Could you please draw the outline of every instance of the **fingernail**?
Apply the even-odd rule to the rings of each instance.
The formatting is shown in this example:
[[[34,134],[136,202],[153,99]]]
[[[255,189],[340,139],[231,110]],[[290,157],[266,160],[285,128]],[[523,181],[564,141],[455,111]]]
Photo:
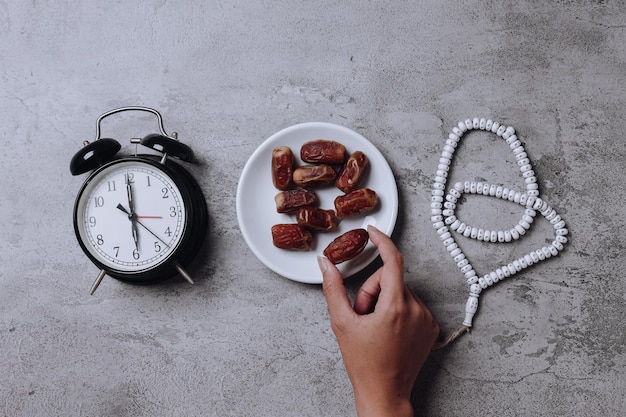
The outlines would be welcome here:
[[[379,229],[374,226],[370,224],[370,225],[367,226],[368,232],[373,230],[374,231],[382,233]]]
[[[317,256],[317,259],[319,267],[322,273],[326,272],[328,268],[328,261],[326,257],[321,256]]]

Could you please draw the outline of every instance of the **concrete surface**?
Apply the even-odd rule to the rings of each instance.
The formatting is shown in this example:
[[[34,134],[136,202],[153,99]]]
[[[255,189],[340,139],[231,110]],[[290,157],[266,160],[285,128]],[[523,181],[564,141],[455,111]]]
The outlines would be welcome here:
[[[196,0],[136,2],[58,1],[0,1],[0,123],[2,135],[0,206],[0,416],[354,416],[352,396],[319,287],[291,282],[266,269],[246,247],[235,217],[235,194],[239,175],[248,157],[263,140],[286,126],[307,121],[329,121],[354,129],[378,146],[396,174],[401,200],[395,240],[406,256],[407,280],[433,310],[445,334],[460,325],[467,292],[462,278],[431,226],[428,198],[441,147],[451,127],[466,117],[490,117],[515,127],[533,161],[543,196],[567,221],[572,240],[561,255],[493,287],[483,295],[473,331],[430,358],[414,389],[416,416],[622,416],[626,407],[625,297],[623,232],[625,208],[626,9],[622,0],[385,2]],[[125,105],[153,106],[162,112],[166,126],[194,149],[202,163],[191,169],[204,189],[210,213],[210,241],[191,272],[198,282],[193,287],[178,278],[150,287],[130,286],[107,277],[93,297],[87,292],[98,271],[83,254],[74,237],[71,217],[74,199],[85,177],[71,177],[68,167],[71,156],[95,135],[95,121],[102,112]],[[520,184],[508,147],[491,136],[476,134],[460,146],[453,178]],[[509,246],[462,244],[479,271],[548,241],[551,227],[539,224],[526,239]],[[468,218],[505,225],[518,219],[518,207],[468,198],[462,210]],[[123,140],[155,130],[149,116],[128,116],[106,124],[109,135]],[[364,277],[356,277],[348,283],[353,292]]]

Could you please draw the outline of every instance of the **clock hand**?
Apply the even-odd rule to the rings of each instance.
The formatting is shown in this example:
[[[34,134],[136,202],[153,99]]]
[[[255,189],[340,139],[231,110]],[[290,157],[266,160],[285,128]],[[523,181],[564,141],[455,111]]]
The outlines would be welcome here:
[[[117,207],[119,210],[127,214],[129,219],[131,222],[135,222],[141,226],[147,231],[151,234],[167,247],[171,247],[165,242],[157,235],[136,218],[138,217],[135,213],[132,214],[124,207],[120,204],[118,204]]]
[[[138,233],[136,221],[136,216],[134,210],[134,203],[131,182],[128,174],[126,174],[126,187],[129,206],[130,211],[129,218],[131,221],[131,226],[133,239],[135,243],[136,248],[138,251]]]

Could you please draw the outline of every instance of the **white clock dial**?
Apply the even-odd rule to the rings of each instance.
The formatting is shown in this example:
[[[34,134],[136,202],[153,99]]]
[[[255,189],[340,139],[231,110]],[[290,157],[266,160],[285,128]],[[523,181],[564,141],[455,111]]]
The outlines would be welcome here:
[[[163,171],[151,164],[135,160],[128,160],[106,166],[86,184],[79,198],[76,209],[76,227],[85,249],[105,266],[114,270],[131,273],[146,271],[154,268],[166,261],[175,251],[183,238],[187,215],[180,190],[170,177]]]

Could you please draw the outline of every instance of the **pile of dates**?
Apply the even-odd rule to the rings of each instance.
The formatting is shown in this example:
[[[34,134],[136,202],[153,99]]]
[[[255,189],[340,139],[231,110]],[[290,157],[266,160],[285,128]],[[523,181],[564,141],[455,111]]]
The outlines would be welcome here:
[[[373,189],[358,187],[369,165],[368,157],[362,151],[356,151],[346,158],[346,147],[340,143],[332,140],[319,139],[304,143],[300,150],[300,158],[306,165],[296,167],[296,159],[291,149],[285,145],[273,148],[271,166],[273,184],[280,191],[275,197],[276,209],[278,213],[295,214],[297,223],[283,223],[272,226],[273,245],[281,249],[307,251],[313,248],[313,232],[328,232],[336,229],[341,220],[350,216],[361,215],[374,209],[378,203],[378,196]],[[363,251],[369,240],[367,231],[361,228],[351,230],[339,236],[326,247],[323,253],[330,261],[336,264],[352,259]],[[320,208],[315,188],[333,185],[343,192],[334,199],[334,209]]]

